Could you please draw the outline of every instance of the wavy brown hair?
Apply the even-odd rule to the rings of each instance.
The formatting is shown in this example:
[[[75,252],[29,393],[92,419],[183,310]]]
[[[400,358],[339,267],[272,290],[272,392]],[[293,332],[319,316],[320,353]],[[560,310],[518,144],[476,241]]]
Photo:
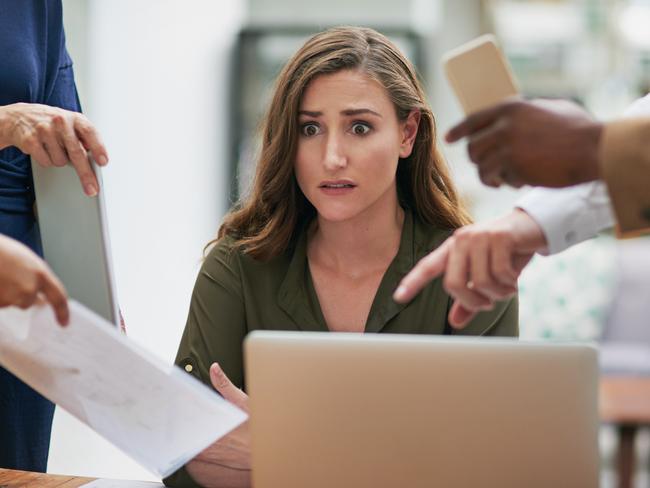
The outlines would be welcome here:
[[[350,27],[337,27],[317,34],[307,41],[285,66],[279,76],[262,130],[263,139],[251,194],[226,216],[219,230],[217,240],[229,236],[235,240],[235,246],[255,259],[268,260],[288,250],[300,232],[317,214],[300,189],[295,178],[294,165],[299,132],[298,113],[305,87],[317,76],[345,70],[359,70],[383,86],[395,107],[398,119],[403,122],[414,109],[421,113],[417,136],[410,156],[399,160],[396,178],[400,205],[413,211],[426,223],[444,229],[455,229],[470,222],[470,218],[462,205],[449,175],[447,166],[436,144],[435,120],[413,66],[390,40],[370,28]]]

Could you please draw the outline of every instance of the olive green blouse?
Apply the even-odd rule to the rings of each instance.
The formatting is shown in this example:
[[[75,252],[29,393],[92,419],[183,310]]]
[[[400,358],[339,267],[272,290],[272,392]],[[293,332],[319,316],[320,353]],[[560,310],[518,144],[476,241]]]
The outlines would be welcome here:
[[[248,332],[255,330],[328,331],[310,274],[307,257],[307,231],[299,236],[293,249],[267,262],[258,261],[233,248],[233,240],[227,237],[218,242],[209,253],[202,266],[194,288],[187,322],[178,351],[176,363],[206,384],[210,385],[209,366],[216,361],[235,385],[245,390],[242,350],[243,339]],[[491,311],[479,313],[465,329],[453,330],[446,321],[452,300],[443,288],[441,278],[436,279],[408,304],[398,304],[392,300],[392,295],[399,282],[419,260],[442,243],[450,235],[450,231],[437,229],[420,221],[415,215],[406,211],[399,250],[383,277],[371,307],[365,327],[366,333],[449,334],[511,336],[518,336],[518,303],[516,298],[501,302]],[[164,481],[171,486],[194,486],[183,469]]]

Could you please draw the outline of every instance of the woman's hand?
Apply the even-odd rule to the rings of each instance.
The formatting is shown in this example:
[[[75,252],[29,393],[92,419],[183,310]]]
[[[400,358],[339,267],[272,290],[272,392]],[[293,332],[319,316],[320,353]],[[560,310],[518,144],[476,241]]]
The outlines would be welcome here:
[[[7,306],[15,306],[26,308],[43,299],[50,303],[54,310],[58,322],[62,325],[67,325],[69,318],[69,312],[66,292],[62,284],[49,268],[45,262],[24,245],[5,236],[0,235],[0,307]]]
[[[197,483],[207,488],[239,488],[250,487],[251,483],[249,422],[247,421],[237,428],[204,450],[186,465],[186,470]],[[213,386],[224,398],[248,413],[248,396],[231,382],[216,362],[210,367],[210,378]]]
[[[248,395],[234,385],[232,383],[220,367],[218,363],[212,363],[210,370],[210,377],[213,387],[228,401],[247,413],[249,413],[248,400]]]
[[[17,103],[0,107],[0,149],[10,146],[16,146],[24,153],[33,157],[43,167],[55,166],[61,167],[71,162],[78,175],[85,193],[89,196],[95,196],[99,190],[98,183],[89,161],[88,152],[92,153],[94,159],[101,167],[108,163],[107,152],[93,124],[82,114],[40,104]]]

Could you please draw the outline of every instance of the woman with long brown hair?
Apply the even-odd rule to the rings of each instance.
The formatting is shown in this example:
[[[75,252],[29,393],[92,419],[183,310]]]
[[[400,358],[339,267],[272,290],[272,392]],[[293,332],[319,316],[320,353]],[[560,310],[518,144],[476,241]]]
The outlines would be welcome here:
[[[248,331],[259,329],[441,334],[455,333],[446,320],[451,301],[440,280],[434,281],[408,305],[395,303],[391,296],[400,280],[420,258],[442,243],[454,230],[469,222],[437,146],[434,119],[412,65],[386,37],[368,28],[342,27],[316,34],[294,55],[280,74],[263,130],[262,148],[250,197],[226,217],[205,260],[195,286],[188,320],[178,352],[177,363],[205,383],[211,384],[228,399],[247,409],[241,345]],[[247,486],[250,482],[247,424],[211,446],[166,481],[172,486]],[[475,317],[462,334],[517,336],[517,303],[515,298]]]

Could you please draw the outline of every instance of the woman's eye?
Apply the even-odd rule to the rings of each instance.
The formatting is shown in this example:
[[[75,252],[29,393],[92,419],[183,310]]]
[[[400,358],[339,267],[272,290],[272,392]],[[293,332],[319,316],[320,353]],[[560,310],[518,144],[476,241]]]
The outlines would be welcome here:
[[[309,124],[304,124],[301,129],[302,134],[305,136],[309,137],[317,135],[319,132],[319,126],[313,123],[307,123]]]
[[[352,127],[352,130],[353,134],[358,135],[366,135],[371,130],[369,126],[367,124],[363,123],[354,123]]]

